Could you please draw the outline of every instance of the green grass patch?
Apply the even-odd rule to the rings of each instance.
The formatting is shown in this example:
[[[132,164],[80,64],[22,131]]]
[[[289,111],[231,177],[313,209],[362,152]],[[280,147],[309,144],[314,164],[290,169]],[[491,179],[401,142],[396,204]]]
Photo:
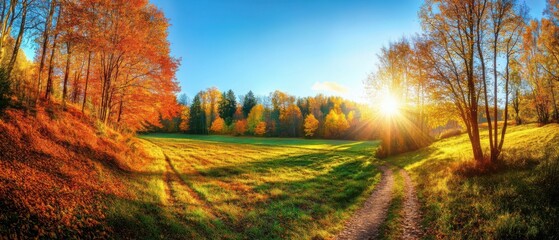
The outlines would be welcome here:
[[[145,165],[145,169],[136,169],[128,179],[129,187],[134,194],[133,200],[115,199],[108,217],[115,231],[121,232],[123,237],[174,238],[181,234],[192,239],[314,239],[331,238],[342,229],[345,221],[366,199],[380,179],[380,172],[377,167],[378,161],[372,156],[379,142],[369,141],[312,140],[298,139],[260,138],[217,136],[202,136],[175,134],[152,134],[141,136],[146,140],[146,147],[154,157],[153,163]],[[163,153],[168,157],[180,180],[173,183],[175,205],[183,206],[180,211],[164,204],[169,198],[163,176],[167,168]],[[132,232],[139,228],[137,234]]]

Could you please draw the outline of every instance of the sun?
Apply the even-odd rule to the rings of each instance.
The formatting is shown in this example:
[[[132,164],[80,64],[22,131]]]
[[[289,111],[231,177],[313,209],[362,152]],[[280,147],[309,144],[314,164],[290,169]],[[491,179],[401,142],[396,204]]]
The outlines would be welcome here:
[[[394,96],[390,94],[386,94],[381,100],[380,106],[380,110],[383,115],[389,117],[393,116],[399,113],[399,111],[400,105],[398,100]]]

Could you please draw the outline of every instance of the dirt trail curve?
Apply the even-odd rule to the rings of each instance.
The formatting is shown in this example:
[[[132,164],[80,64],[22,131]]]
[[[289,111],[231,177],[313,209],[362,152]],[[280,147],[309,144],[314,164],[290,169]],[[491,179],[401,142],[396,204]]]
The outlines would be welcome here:
[[[379,167],[383,173],[382,179],[366,202],[362,208],[358,210],[346,224],[344,230],[335,239],[368,239],[378,239],[379,228],[385,220],[387,215],[388,209],[393,198],[394,178],[392,170],[385,166]],[[419,239],[423,236],[423,232],[420,227],[421,215],[419,208],[419,204],[413,183],[409,175],[406,170],[400,168],[399,172],[404,180],[404,189],[403,220],[401,226],[401,239]]]
[[[380,167],[383,173],[381,181],[371,195],[366,201],[362,208],[358,210],[346,224],[344,230],[335,239],[374,239],[377,237],[379,228],[386,218],[388,208],[393,197],[393,191],[394,179],[392,170],[385,166]]]

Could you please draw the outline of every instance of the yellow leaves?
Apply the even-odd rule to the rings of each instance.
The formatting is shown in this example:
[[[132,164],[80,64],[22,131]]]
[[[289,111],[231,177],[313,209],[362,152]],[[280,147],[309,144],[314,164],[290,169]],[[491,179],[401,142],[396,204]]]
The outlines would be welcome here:
[[[313,114],[309,114],[305,119],[304,126],[305,136],[310,137],[312,137],[315,133],[319,126],[319,121],[315,118]]]
[[[250,111],[247,118],[248,126],[248,131],[251,133],[255,133],[255,129],[260,122],[262,121],[264,112],[264,106],[262,104],[258,104],[254,106]]]
[[[340,137],[346,130],[350,127],[348,122],[344,113],[336,113],[336,111],[330,111],[330,113],[326,116],[325,123],[325,137],[332,138]]]

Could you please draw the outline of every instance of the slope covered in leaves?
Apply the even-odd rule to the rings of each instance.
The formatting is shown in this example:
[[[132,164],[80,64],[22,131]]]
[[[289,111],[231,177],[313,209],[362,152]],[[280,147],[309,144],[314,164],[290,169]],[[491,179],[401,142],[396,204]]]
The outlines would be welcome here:
[[[20,110],[9,110],[0,117],[0,236],[19,237],[43,236],[49,238],[57,237],[62,238],[78,235],[85,237],[106,237],[111,231],[104,223],[107,201],[102,200],[110,197],[130,198],[120,177],[127,174],[132,167],[126,164],[138,151],[133,147],[135,140],[130,136],[124,136],[106,127],[71,107],[67,111],[55,110],[60,107],[55,105],[45,108],[38,108],[36,114],[28,114]]]

